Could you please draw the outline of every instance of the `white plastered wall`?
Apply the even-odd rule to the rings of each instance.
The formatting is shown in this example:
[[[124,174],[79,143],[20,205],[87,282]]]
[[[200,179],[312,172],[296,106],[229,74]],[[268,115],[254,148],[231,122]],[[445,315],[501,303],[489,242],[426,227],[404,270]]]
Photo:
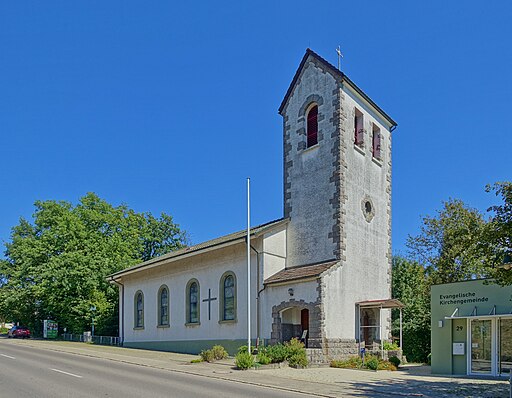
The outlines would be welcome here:
[[[383,120],[367,106],[349,88],[344,87],[343,111],[346,116],[344,123],[345,134],[343,138],[346,146],[345,155],[347,167],[344,173],[346,202],[343,206],[345,211],[342,228],[345,242],[344,260],[341,267],[324,276],[325,289],[327,293],[324,299],[325,323],[326,338],[358,339],[358,331],[356,302],[375,299],[390,299],[390,267],[388,255],[391,243],[390,230],[390,182],[387,178],[391,160],[391,134]],[[365,146],[362,153],[354,145],[354,111],[356,107],[364,116],[364,127],[366,131],[364,138]],[[372,158],[371,146],[372,122],[378,126],[382,135],[381,144],[382,160],[378,161]],[[365,197],[370,197],[375,211],[373,219],[368,223],[362,209],[362,202]],[[384,310],[382,320],[389,329],[389,310]],[[387,339],[387,331],[383,335]]]
[[[180,260],[129,276],[125,276],[122,282],[125,286],[125,305],[124,330],[126,342],[160,341],[200,340],[223,339],[243,339],[247,337],[247,299],[246,246],[244,242],[235,245]],[[219,287],[220,279],[227,270],[235,273],[237,284],[236,294],[237,300],[237,323],[219,323],[219,314],[220,296]],[[200,286],[200,326],[186,326],[186,286],[191,278],[198,279]],[[159,288],[164,284],[169,287],[170,299],[170,328],[157,328],[157,295]],[[253,285],[251,296],[252,309],[251,316],[251,334],[256,338],[256,289],[257,257],[253,250],[251,256],[251,278]],[[134,329],[134,296],[139,289],[144,293],[144,329],[139,330]],[[208,289],[211,289],[211,296],[218,299],[211,303],[211,320],[208,320],[208,303],[201,301],[208,297]],[[261,246],[261,239],[251,242],[256,247]]]

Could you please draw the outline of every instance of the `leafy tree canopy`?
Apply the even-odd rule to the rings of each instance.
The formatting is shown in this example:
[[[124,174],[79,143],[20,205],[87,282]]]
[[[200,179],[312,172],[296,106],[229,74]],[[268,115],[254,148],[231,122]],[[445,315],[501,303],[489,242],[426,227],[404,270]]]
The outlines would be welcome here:
[[[392,263],[392,297],[400,300],[405,306],[403,310],[403,341],[402,343],[403,351],[409,361],[416,362],[426,362],[430,349],[430,285],[424,268],[418,263],[399,256],[394,256]],[[393,335],[398,337],[399,333],[400,322],[398,310],[393,310],[392,316],[393,322]]]
[[[502,267],[505,260],[512,262],[512,182],[500,182],[486,187],[486,192],[494,192],[496,196],[501,197],[503,203],[492,206],[487,210],[491,213],[491,217],[484,230],[482,241],[482,249],[485,253],[488,266],[491,271],[491,275],[499,284],[506,285],[512,284],[512,269],[505,269]]]
[[[481,242],[486,222],[478,210],[467,207],[460,199],[451,199],[443,203],[443,207],[435,217],[425,216],[418,236],[409,236],[406,244],[413,259],[424,265],[432,283],[448,283],[488,276],[489,271],[484,262],[485,256],[481,249]]]
[[[22,218],[12,230],[10,242],[6,243],[5,260],[0,261],[0,317],[31,326],[36,332],[40,330],[43,319],[50,318],[58,321],[61,327],[67,327],[68,331],[79,332],[89,329],[91,320],[91,306],[96,307],[95,318],[98,334],[117,334],[118,289],[106,281],[107,275],[151,258],[183,247],[186,243],[186,235],[173,220],[171,216],[164,214],[157,218],[149,213],[137,213],[124,205],[114,207],[93,193],[89,193],[80,199],[76,206],[64,201],[39,201],[35,203],[35,211],[32,222]]]

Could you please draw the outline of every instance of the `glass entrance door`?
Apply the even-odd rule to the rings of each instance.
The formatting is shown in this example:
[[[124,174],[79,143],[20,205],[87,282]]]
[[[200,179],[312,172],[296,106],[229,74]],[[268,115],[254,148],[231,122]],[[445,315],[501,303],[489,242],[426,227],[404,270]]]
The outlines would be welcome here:
[[[492,320],[471,320],[471,373],[478,373],[491,374],[492,370]]]
[[[503,375],[510,374],[512,367],[512,319],[499,319],[498,336],[498,340],[499,352],[498,359],[499,373]]]

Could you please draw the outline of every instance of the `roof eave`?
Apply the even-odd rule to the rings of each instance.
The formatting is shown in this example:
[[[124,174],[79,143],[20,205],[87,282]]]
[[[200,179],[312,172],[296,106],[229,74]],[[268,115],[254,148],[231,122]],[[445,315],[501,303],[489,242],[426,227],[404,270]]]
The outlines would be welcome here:
[[[139,272],[143,270],[149,270],[164,264],[168,264],[184,259],[197,255],[203,254],[230,246],[246,241],[246,237],[242,237],[200,249],[188,252],[178,256],[174,257],[166,258],[151,262],[145,262],[125,270],[120,271],[109,276],[110,280],[114,281],[115,280],[134,273]]]
[[[109,281],[113,281],[127,275],[137,272],[154,268],[163,264],[167,264],[186,258],[196,255],[202,254],[246,241],[248,236],[244,235],[232,239],[194,250],[189,251],[173,257],[160,256],[126,269],[107,276]],[[251,237],[258,238],[273,228],[287,224],[289,220],[287,217],[274,223],[269,223],[269,225],[265,226],[256,232],[251,232]],[[254,227],[255,229],[260,227]]]
[[[286,285],[299,282],[301,283],[306,282],[314,281],[318,280],[321,276],[321,274],[316,275],[304,277],[299,277],[280,281],[276,281],[264,282],[265,287],[266,286],[275,286]]]

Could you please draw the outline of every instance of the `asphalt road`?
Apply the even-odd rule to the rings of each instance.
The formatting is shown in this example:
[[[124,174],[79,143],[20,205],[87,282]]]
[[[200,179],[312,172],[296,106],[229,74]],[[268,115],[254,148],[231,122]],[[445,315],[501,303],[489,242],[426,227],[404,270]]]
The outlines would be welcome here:
[[[105,397],[120,397],[124,398],[137,397],[149,398],[154,397],[255,397],[298,398],[306,395],[263,387],[170,371],[161,370],[143,366],[127,364],[113,361],[33,348],[19,344],[9,344],[9,340],[0,340],[0,397],[44,398]]]

